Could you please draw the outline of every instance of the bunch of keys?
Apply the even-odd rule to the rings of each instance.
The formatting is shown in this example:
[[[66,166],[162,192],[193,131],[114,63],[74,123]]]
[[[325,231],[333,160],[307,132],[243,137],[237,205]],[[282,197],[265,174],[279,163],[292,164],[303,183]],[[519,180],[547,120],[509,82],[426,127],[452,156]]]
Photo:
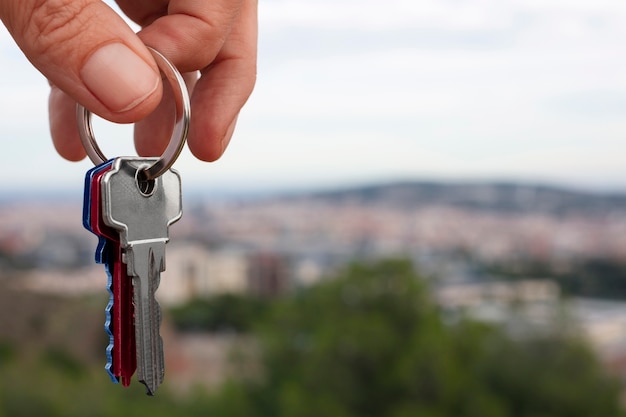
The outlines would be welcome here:
[[[144,384],[148,395],[154,395],[164,378],[164,362],[163,343],[160,334],[161,310],[155,295],[160,282],[160,273],[165,270],[165,246],[169,239],[168,227],[182,217],[182,196],[180,175],[171,167],[184,147],[187,135],[190,116],[190,105],[187,90],[182,76],[166,58],[153,49],[149,48],[162,72],[171,84],[176,105],[176,124],[168,147],[160,158],[123,157],[107,160],[95,141],[89,111],[80,105],[77,106],[77,117],[80,136],[89,157],[97,165],[86,173],[82,224],[99,238],[94,261],[104,265],[107,276],[107,289],[110,295],[105,311],[105,330],[109,336],[105,368],[113,382],[128,386],[135,371],[139,381]]]

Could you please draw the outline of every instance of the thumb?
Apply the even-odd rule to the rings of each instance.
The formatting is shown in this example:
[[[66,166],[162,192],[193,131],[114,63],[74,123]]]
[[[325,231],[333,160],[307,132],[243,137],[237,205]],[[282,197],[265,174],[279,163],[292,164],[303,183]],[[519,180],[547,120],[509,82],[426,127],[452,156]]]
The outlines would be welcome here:
[[[161,79],[158,68],[146,47],[118,14],[100,0],[0,0],[0,18],[31,63],[45,75],[52,84],[64,91],[91,111],[109,120],[122,123],[135,121],[149,114],[159,103],[161,94]]]

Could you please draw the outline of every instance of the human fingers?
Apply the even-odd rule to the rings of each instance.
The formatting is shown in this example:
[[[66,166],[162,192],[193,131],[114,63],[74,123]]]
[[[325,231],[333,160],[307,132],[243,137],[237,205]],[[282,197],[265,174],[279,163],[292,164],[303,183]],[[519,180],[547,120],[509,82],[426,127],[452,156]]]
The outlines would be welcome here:
[[[191,97],[192,111],[202,117],[192,117],[189,133],[188,144],[191,151],[197,158],[207,161],[213,161],[219,158],[224,152],[232,136],[239,113],[253,90],[256,79],[257,45],[257,0],[244,0],[241,10],[225,43],[211,64],[202,70]]]
[[[54,147],[61,156],[71,161],[80,161],[87,155],[81,143],[76,124],[76,101],[57,87],[53,85],[50,92],[48,105],[49,107],[49,115],[50,131],[52,135]]]
[[[176,112],[172,90],[172,86],[165,82],[164,86],[162,100],[155,110],[145,118],[135,123],[135,147],[141,156],[157,156],[162,155],[168,145],[174,128]],[[182,74],[188,91],[192,91],[198,78],[198,72],[187,73]]]
[[[220,47],[219,51],[210,54],[211,62],[202,63],[201,76],[191,94],[192,114],[188,143],[193,154],[200,159],[210,161],[218,159],[223,153],[232,135],[238,114],[253,89],[256,77],[257,11],[257,0],[245,0],[242,4],[239,13],[231,23],[233,29],[227,29],[228,35],[225,41],[206,45],[205,48]],[[154,113],[136,125],[135,134],[135,141],[139,154],[157,155],[166,147],[171,129],[171,115],[174,110],[165,110],[172,107],[166,94],[161,104]],[[132,18],[139,19],[135,10],[126,10]],[[197,47],[202,45],[192,44],[191,49],[195,56]],[[157,22],[139,34],[145,40],[143,34]],[[156,14],[159,8],[155,6]]]
[[[76,102],[64,92],[55,86],[51,86],[51,90],[49,98],[50,130],[56,133],[53,143],[58,153],[70,161],[79,161],[87,155],[81,143],[76,124]],[[142,156],[157,156],[162,154],[167,146],[173,130],[175,111],[171,85],[164,83],[163,98],[155,110],[145,118],[135,123],[135,131],[145,132],[138,140],[136,137],[136,147]],[[188,90],[192,90],[197,78],[197,73],[187,73],[183,75]]]
[[[0,17],[19,46],[27,57],[52,83],[93,112],[107,119],[119,122],[131,122],[145,116],[159,103],[161,91],[159,71],[150,53],[141,41],[118,15],[104,3],[98,0],[0,0]]]
[[[149,52],[141,41],[115,12],[99,0],[0,0],[0,18],[28,59],[48,79],[52,86],[49,102],[51,134],[55,147],[62,156],[71,160],[81,159],[84,155],[76,129],[76,120],[74,114],[75,100],[102,117],[117,122],[131,122],[139,119],[150,113],[160,100],[161,86],[159,72]]]
[[[143,27],[147,26],[158,18],[167,15],[170,0],[116,0],[118,7],[123,11],[125,15],[136,23]]]

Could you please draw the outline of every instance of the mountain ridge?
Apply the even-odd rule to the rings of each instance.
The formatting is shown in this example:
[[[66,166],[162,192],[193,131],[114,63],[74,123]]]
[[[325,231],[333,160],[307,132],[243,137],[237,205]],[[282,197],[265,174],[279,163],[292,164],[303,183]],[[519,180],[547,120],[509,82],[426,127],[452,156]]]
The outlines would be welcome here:
[[[305,199],[340,204],[384,205],[407,209],[428,206],[451,206],[470,210],[513,213],[524,212],[543,213],[555,215],[570,214],[581,214],[604,215],[619,213],[626,213],[626,193],[614,192],[592,192],[551,185],[529,184],[510,182],[454,182],[418,181],[403,181],[347,187],[341,189],[296,193],[282,197],[289,199]]]

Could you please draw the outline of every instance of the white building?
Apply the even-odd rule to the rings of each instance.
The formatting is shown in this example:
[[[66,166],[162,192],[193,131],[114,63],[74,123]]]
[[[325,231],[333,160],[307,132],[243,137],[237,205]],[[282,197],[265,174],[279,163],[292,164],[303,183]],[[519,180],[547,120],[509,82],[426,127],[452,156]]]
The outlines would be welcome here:
[[[204,297],[222,293],[242,293],[248,290],[247,257],[244,252],[226,249],[214,251],[201,244],[188,242],[174,244],[168,244],[166,270],[163,274],[157,294],[158,298],[163,304],[172,305],[183,303],[193,298]]]

